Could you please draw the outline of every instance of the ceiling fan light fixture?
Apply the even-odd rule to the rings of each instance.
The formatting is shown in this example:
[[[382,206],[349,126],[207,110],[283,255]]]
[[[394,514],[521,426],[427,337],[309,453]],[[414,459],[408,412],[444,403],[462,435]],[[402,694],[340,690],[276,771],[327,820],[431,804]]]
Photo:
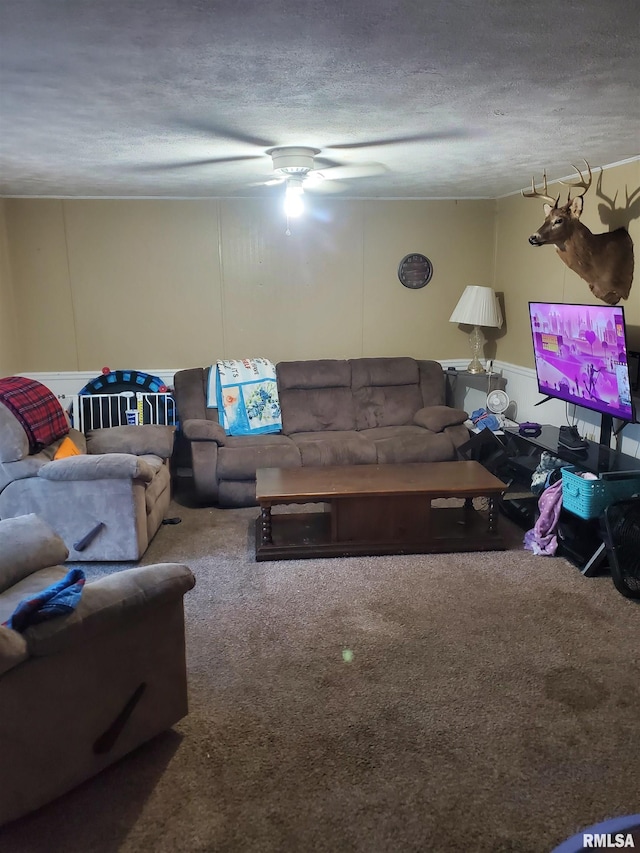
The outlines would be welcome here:
[[[266,153],[271,156],[274,170],[277,174],[286,175],[294,175],[303,176],[314,169],[314,159],[316,155],[320,153],[319,149],[306,147],[292,146],[287,147],[278,147],[270,149]]]
[[[304,192],[303,185],[303,177],[294,177],[287,180],[286,185],[284,207],[285,213],[288,218],[295,218],[300,216],[304,211],[304,205],[303,196]]]

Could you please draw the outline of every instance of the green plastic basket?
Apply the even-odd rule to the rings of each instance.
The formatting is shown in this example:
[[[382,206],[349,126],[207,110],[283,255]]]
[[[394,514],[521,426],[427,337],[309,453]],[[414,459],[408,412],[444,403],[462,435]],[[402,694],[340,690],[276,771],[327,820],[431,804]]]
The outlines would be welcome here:
[[[585,479],[576,473],[576,467],[562,467],[562,497],[563,507],[574,514],[584,519],[598,518],[607,506],[617,501],[629,498],[640,492],[640,476],[622,480],[597,479],[595,480]]]

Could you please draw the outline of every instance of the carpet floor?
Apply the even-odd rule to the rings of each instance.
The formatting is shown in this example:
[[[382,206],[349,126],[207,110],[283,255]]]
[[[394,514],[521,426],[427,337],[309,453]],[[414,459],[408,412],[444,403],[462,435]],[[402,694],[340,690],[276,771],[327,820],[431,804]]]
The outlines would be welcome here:
[[[255,563],[252,526],[258,509],[218,510],[175,501],[169,511],[183,523],[160,528],[142,563],[172,561],[188,563],[197,578],[196,587],[185,597],[190,714],[173,728],[88,782],[35,813],[0,830],[0,850],[15,853],[107,853],[227,851],[231,853],[429,851],[440,853],[545,853],[582,828],[611,817],[640,811],[640,607],[617,593],[608,574],[588,579],[563,558],[537,557],[521,549],[522,533],[501,517],[509,545],[506,552],[347,558]],[[89,579],[126,566],[86,565]]]

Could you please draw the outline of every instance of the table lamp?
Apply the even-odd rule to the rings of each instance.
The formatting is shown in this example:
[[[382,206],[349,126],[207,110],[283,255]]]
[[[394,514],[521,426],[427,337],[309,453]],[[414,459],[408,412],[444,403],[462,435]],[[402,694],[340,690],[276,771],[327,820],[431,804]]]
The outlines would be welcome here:
[[[469,339],[473,357],[467,368],[468,372],[472,374],[485,373],[485,368],[480,360],[486,340],[481,329],[482,326],[501,328],[503,320],[497,296],[491,287],[473,285],[469,285],[465,289],[450,317],[450,322],[469,325],[473,326]]]

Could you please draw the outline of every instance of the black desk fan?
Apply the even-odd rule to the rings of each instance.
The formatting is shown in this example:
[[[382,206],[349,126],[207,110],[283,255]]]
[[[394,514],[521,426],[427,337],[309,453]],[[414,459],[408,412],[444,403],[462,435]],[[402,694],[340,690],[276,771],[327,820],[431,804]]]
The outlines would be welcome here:
[[[606,532],[606,544],[613,583],[618,591],[626,597],[640,599],[640,496],[615,503],[607,507],[604,512]]]

